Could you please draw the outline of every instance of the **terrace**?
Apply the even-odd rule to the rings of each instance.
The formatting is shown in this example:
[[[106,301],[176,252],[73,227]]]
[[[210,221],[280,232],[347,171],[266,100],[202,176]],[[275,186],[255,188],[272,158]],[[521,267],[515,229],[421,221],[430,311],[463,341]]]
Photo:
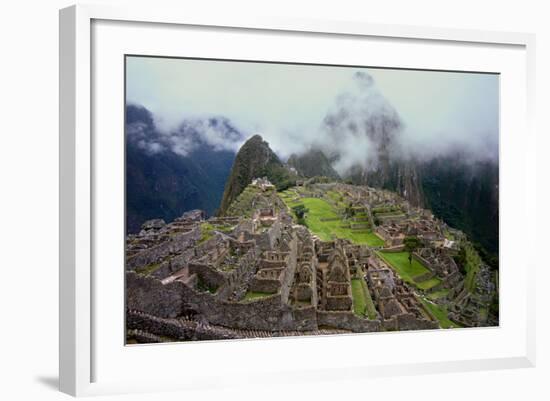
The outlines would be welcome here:
[[[403,280],[408,283],[413,285],[418,288],[425,291],[430,289],[440,284],[441,280],[437,278],[433,277],[433,273],[425,266],[420,263],[417,259],[413,258],[411,262],[409,262],[409,254],[406,252],[389,252],[379,251],[375,253],[396,271]]]

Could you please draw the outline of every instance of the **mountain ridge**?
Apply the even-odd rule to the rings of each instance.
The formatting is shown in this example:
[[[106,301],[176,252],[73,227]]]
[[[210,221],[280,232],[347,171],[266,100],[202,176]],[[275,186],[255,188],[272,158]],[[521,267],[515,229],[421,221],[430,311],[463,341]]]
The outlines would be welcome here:
[[[204,210],[210,215],[214,214],[219,205],[227,177],[235,155],[233,151],[216,148],[203,141],[194,140],[201,137],[199,125],[212,126],[214,120],[206,121],[198,125],[189,123],[181,125],[177,133],[172,136],[159,132],[156,126],[151,112],[142,106],[127,105],[126,112],[126,233],[139,232],[142,222],[154,218],[160,218],[170,222],[187,210],[198,209]],[[178,140],[194,148],[186,153],[174,142]],[[237,130],[228,129],[229,134],[236,138],[241,135]],[[227,120],[221,119],[214,124],[228,124]]]

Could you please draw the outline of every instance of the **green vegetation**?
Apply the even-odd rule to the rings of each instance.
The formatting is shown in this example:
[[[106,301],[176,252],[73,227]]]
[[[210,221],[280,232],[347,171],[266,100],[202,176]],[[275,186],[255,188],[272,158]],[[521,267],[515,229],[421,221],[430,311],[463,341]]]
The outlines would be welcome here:
[[[493,253],[489,252],[480,244],[476,242],[473,243],[474,248],[483,261],[493,270],[498,272],[499,261],[498,254]]]
[[[261,190],[253,186],[249,185],[243,190],[231,204],[228,209],[226,215],[239,215],[247,217],[251,217],[253,210],[252,204],[257,203],[256,199],[260,198],[261,194]]]
[[[441,327],[445,329],[450,328],[457,328],[462,327],[449,319],[446,307],[438,305],[422,298],[419,298],[420,301],[425,308],[438,320]]]
[[[441,280],[435,277],[428,280],[423,281],[419,282],[417,281],[415,284],[419,289],[424,290],[429,290],[435,287],[441,283]]]
[[[275,187],[277,191],[283,191],[295,185],[296,185],[296,177],[291,174],[287,168],[282,165],[275,164],[266,167],[259,172],[258,175],[260,177],[266,176]]]
[[[213,234],[214,226],[211,224],[207,222],[203,222],[200,226],[201,230],[201,238],[200,238],[198,243],[201,244],[205,242],[209,239],[212,238]]]
[[[377,253],[387,262],[399,272],[401,276],[409,278],[412,281],[414,281],[414,277],[420,276],[429,272],[430,271],[417,260],[413,259],[412,263],[409,264],[407,252],[384,252],[382,251]]]
[[[306,226],[308,226],[307,225],[305,221],[305,214],[309,211],[303,204],[299,204],[291,208],[296,217],[299,224]]]
[[[214,286],[212,286],[208,284],[203,280],[199,276],[197,284],[197,289],[200,291],[204,292],[208,292],[212,294],[216,293],[216,292],[218,288]]]
[[[449,289],[442,289],[429,293],[427,296],[429,299],[434,301],[438,300],[447,296],[449,292]]]
[[[321,150],[313,149],[299,155],[292,154],[287,161],[288,165],[294,167],[300,175],[307,177],[325,177],[331,181],[337,180],[340,178],[337,172],[333,168],[329,160]]]
[[[336,203],[343,201],[343,196],[338,192],[334,191],[330,190],[332,191],[328,191],[326,194],[330,199]]]
[[[348,225],[343,227],[341,219],[330,204],[326,200],[319,198],[301,198],[301,201],[305,208],[309,210],[305,217],[305,222],[308,228],[315,234],[319,236],[322,240],[327,241],[331,240],[335,237],[337,238],[348,239],[357,244],[367,244],[370,246],[382,246],[385,242],[370,230],[352,230]],[[284,197],[283,201],[287,202]],[[288,206],[292,207],[288,202]]]
[[[226,232],[230,232],[233,228],[234,227],[230,227],[221,225],[215,225],[208,222],[202,222],[200,226],[201,228],[201,238],[200,238],[198,243],[201,244],[205,242],[214,236],[214,231]]]
[[[377,318],[377,313],[371,296],[368,287],[364,281],[365,280],[362,280],[362,284],[364,288],[366,296],[366,302],[367,314],[369,318],[369,319],[373,320]]]
[[[465,281],[465,286],[469,292],[473,292],[475,289],[475,279],[480,267],[482,262],[481,258],[473,246],[469,242],[464,242],[461,247],[458,256],[454,259],[461,268],[466,276]]]
[[[414,285],[420,289],[425,290],[429,290],[442,282],[439,279],[435,278],[419,282],[418,277],[422,276],[430,272],[429,270],[417,260],[413,258],[411,263],[409,263],[409,256],[408,252],[376,252],[380,257],[394,268],[402,279],[406,282]]]
[[[464,232],[472,243],[479,243],[480,247],[477,251],[485,262],[497,269],[498,265],[499,235],[498,225],[499,217],[499,170],[498,163],[470,163],[459,159],[435,158],[423,166],[420,171],[421,183],[425,201],[427,206],[435,216],[445,221],[449,226]]]
[[[146,266],[139,267],[136,269],[136,273],[146,276],[151,274],[155,272],[155,271],[159,269],[162,263],[160,262],[156,263],[150,264]]]
[[[417,237],[413,236],[408,236],[406,237],[405,237],[403,242],[404,244],[404,248],[408,255],[409,264],[412,264],[412,256],[414,251],[419,248],[422,244],[422,243]]]
[[[223,196],[219,211],[219,215],[229,215],[228,210],[234,201],[252,181],[254,178],[266,176],[279,192],[280,191],[295,185],[296,176],[292,174],[283,164],[278,157],[270,148],[268,144],[258,135],[254,135],[245,142],[236,155],[230,175],[227,179]]]
[[[257,299],[264,298],[275,294],[271,293],[259,292],[251,291],[247,291],[244,297],[244,300],[249,301],[247,300],[252,300]]]
[[[386,214],[388,215],[397,214],[401,214],[401,210],[399,206],[382,206],[378,207],[372,208],[371,212],[376,215],[382,215]]]
[[[446,228],[443,232],[444,237],[448,240],[453,241],[455,240],[455,238],[453,234],[447,229]]]
[[[351,282],[353,301],[353,309],[355,314],[361,317],[366,316],[366,301],[365,296],[361,282],[362,279],[354,278]]]

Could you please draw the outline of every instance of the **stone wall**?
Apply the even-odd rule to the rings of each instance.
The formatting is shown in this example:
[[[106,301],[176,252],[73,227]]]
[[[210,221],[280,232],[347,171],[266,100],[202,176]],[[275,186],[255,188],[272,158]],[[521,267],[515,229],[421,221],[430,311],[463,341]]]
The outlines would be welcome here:
[[[309,308],[293,309],[282,302],[280,294],[248,302],[221,301],[217,296],[207,292],[199,292],[180,282],[176,281],[163,285],[159,280],[149,277],[144,277],[132,272],[126,272],[126,283],[127,309],[138,311],[164,318],[174,318],[190,312],[200,313],[211,324],[244,329],[251,329],[275,331],[284,330],[317,330],[316,316],[314,307]]]
[[[388,331],[398,331],[421,330],[438,329],[439,325],[437,321],[432,321],[424,319],[418,319],[414,314],[410,313],[404,313],[406,314],[397,315],[389,319],[384,319],[381,323],[383,330]]]
[[[198,276],[199,280],[208,286],[216,289],[220,287],[226,283],[226,279],[225,275],[209,266],[204,264],[198,263],[189,263],[189,275],[195,274]]]
[[[358,317],[353,312],[323,311],[317,311],[317,322],[319,326],[326,326],[341,329],[349,330],[353,332],[376,332],[381,330],[381,322],[378,320],[370,320]]]
[[[275,294],[267,297],[244,302],[217,301],[206,294],[198,294],[190,288],[185,288],[184,298],[210,323],[240,329],[250,329],[274,331],[287,330],[317,330],[317,326],[315,308],[309,308],[293,309],[281,301],[281,294]]]
[[[195,247],[189,247],[178,255],[171,258],[167,261],[163,262],[160,267],[153,272],[151,276],[158,279],[163,279],[180,270],[187,266],[188,261],[195,255]]]
[[[288,245],[290,250],[286,269],[284,269],[283,274],[281,285],[281,299],[284,304],[288,304],[288,300],[294,279],[297,266],[297,246],[298,246],[296,237],[294,236]]]
[[[219,271],[214,266],[201,263],[189,263],[189,273],[197,275],[202,282],[216,291],[216,297],[220,299],[227,299],[236,292],[243,293],[245,289],[257,270],[257,262],[258,250],[252,247],[246,254],[239,258],[234,268],[230,271]]]
[[[303,283],[296,285],[296,292],[295,297],[297,301],[311,301],[312,304],[315,304],[315,302],[312,289],[311,284]]]
[[[163,319],[137,311],[128,310],[126,316],[126,326],[127,330],[136,330],[145,331],[145,333],[139,333],[144,337],[161,336],[180,341],[199,340],[235,339],[240,337],[234,331],[218,327],[214,327],[208,324],[202,324],[194,321],[182,319],[176,320]]]
[[[161,243],[148,249],[143,250],[126,260],[126,270],[135,270],[161,261],[169,255],[177,254],[193,245],[196,241],[200,239],[201,233],[200,226],[198,225],[188,231],[176,234],[168,240]]]
[[[141,276],[133,272],[126,272],[126,305],[127,309],[138,310],[150,314],[161,317],[171,318],[179,316],[184,313],[185,307],[183,288],[186,286],[180,282],[174,282],[164,285],[158,280],[153,278]]]
[[[433,321],[422,319],[418,319],[415,315],[411,313],[406,313],[408,314],[396,315],[398,330],[416,330],[435,329],[439,328],[439,324],[437,321]]]
[[[243,231],[242,233],[244,240],[254,240],[259,248],[264,251],[269,250],[274,250],[276,247],[281,237],[281,222],[277,219],[270,227],[265,229],[265,231],[258,233],[252,234],[248,231]]]
[[[281,287],[281,280],[261,278],[254,277],[251,282],[249,287],[249,291],[257,292],[272,293],[276,293],[280,291]]]
[[[347,295],[339,296],[333,296],[327,295],[326,298],[326,306],[325,306],[327,310],[336,311],[346,311],[350,310],[352,305],[352,301],[351,297]]]

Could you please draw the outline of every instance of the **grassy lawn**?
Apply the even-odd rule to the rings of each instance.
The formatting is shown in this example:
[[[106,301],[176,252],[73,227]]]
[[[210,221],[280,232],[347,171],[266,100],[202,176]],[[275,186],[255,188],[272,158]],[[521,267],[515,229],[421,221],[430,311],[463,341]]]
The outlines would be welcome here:
[[[428,298],[432,300],[437,300],[444,297],[448,295],[449,291],[448,289],[442,289],[428,294]]]
[[[244,300],[251,300],[268,297],[275,294],[271,293],[257,292],[251,291],[247,291],[247,292],[244,297]]]
[[[371,296],[368,287],[366,283],[363,279],[360,279],[360,283],[363,289],[365,295],[366,305],[366,311],[369,318],[370,319],[376,319],[377,315],[377,313]]]
[[[328,191],[326,195],[335,202],[337,203],[341,201],[342,197],[338,192],[334,191]]]
[[[321,219],[334,218],[339,217],[328,202],[320,198],[301,198],[302,202],[309,211],[306,216],[306,222],[309,229],[323,240],[327,241],[331,240],[335,237],[344,239],[348,239],[357,244],[366,244],[370,246],[382,246],[385,242],[370,230],[354,231],[347,227],[342,227],[342,219],[330,221],[321,221]]]
[[[422,298],[419,298],[420,301],[426,309],[427,309],[438,319],[439,323],[442,328],[457,328],[461,326],[451,321],[448,317],[446,308],[435,304],[429,301]]]
[[[424,274],[429,273],[428,269],[415,259],[412,259],[412,263],[409,263],[407,252],[376,252],[380,257],[394,268],[402,279],[407,282],[414,285],[423,290],[427,290],[439,284],[440,280],[436,278],[431,279],[426,281],[418,282],[415,278]]]
[[[437,278],[432,278],[432,279],[420,282],[415,282],[417,287],[423,290],[428,290],[440,284],[441,282],[441,280]]]
[[[351,280],[352,293],[353,299],[353,309],[355,314],[363,318],[366,314],[366,301],[364,292],[360,281],[363,280],[355,278]]]
[[[403,277],[408,277],[412,281],[414,281],[414,277],[420,276],[429,272],[429,270],[414,258],[412,259],[412,263],[409,263],[408,256],[408,252],[378,252],[381,257],[387,262],[391,264]]]

